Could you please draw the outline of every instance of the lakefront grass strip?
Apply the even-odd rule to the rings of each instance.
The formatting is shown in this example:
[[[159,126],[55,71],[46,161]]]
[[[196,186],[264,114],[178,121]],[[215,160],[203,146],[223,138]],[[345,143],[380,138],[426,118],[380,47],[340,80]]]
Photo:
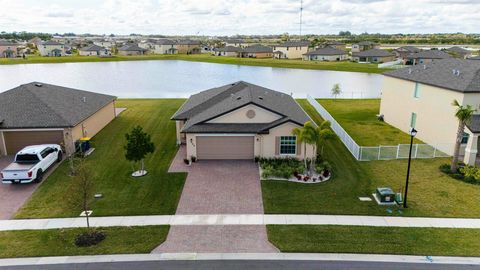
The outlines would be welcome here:
[[[422,159],[414,159],[412,163],[409,191],[409,208],[391,207],[378,206],[375,202],[360,202],[357,197],[364,196],[371,196],[377,187],[387,186],[392,187],[394,191],[400,192],[405,183],[407,160],[375,161],[362,162],[356,161],[339,140],[335,139],[327,143],[324,150],[324,155],[333,167],[333,178],[327,182],[315,185],[304,185],[296,183],[277,181],[261,181],[265,213],[270,214],[342,214],[365,215],[388,215],[439,217],[480,217],[480,208],[476,200],[470,198],[480,198],[480,186],[473,185],[452,179],[439,171],[439,165],[450,162],[450,158]],[[305,100],[297,100],[314,121],[320,123],[322,119],[312,106]],[[393,213],[388,212],[389,208]]]
[[[79,233],[83,232],[86,228],[68,229],[36,230],[14,231],[8,231],[0,232],[0,258],[27,257],[50,256],[96,255],[109,254],[118,254],[149,253],[156,247],[165,241],[169,230],[169,226],[145,226],[143,227],[119,227],[97,228],[106,234],[106,239],[97,245],[88,247],[77,247],[75,244],[75,238]]]
[[[229,57],[220,57],[207,54],[197,54],[191,55],[178,54],[174,55],[150,55],[128,56],[99,57],[95,56],[79,56],[53,57],[29,56],[25,59],[19,58],[0,58],[0,65],[21,64],[50,63],[63,63],[86,62],[103,62],[126,61],[157,60],[178,60],[226,64],[272,67],[323,70],[344,71],[370,73],[381,73],[387,70],[378,68],[376,64],[361,64],[347,61],[341,62],[320,62],[299,60],[267,59]]]
[[[339,226],[297,225],[267,225],[269,241],[283,252],[328,253],[400,254],[409,255],[462,256],[480,256],[480,229],[407,228],[389,227]]]
[[[181,194],[186,177],[186,173],[167,173],[170,163],[177,151],[175,129],[175,123],[169,118],[185,100],[182,99],[126,99],[115,102],[117,107],[127,107],[125,111],[93,138],[92,145],[96,150],[86,158],[86,166],[91,169],[94,175],[95,192],[103,194],[103,198],[92,200],[91,206],[94,216],[169,214],[174,214]],[[69,191],[71,187],[71,178],[69,174],[69,162],[63,162],[41,185],[23,207],[17,213],[15,218],[73,217],[80,215],[81,210],[72,207],[69,201]],[[155,152],[147,156],[145,163],[148,174],[140,178],[133,178],[129,175],[133,172],[132,164],[125,159],[124,155],[125,133],[129,132],[135,125],[141,125],[147,133],[151,135],[156,147]]]

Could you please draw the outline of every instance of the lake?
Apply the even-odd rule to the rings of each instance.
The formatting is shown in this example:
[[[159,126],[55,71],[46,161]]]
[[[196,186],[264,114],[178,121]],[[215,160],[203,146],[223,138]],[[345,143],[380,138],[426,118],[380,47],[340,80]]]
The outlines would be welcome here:
[[[199,91],[242,80],[293,95],[296,98],[304,98],[308,94],[314,97],[323,98],[331,97],[330,90],[335,83],[339,83],[343,92],[342,97],[347,98],[376,98],[380,96],[382,79],[382,75],[351,72],[328,71],[250,66],[232,65],[172,60],[153,60],[151,61],[96,62],[88,63],[30,64],[8,65],[0,65],[0,92],[13,88],[21,84],[36,81],[113,95],[123,98],[185,98]]]

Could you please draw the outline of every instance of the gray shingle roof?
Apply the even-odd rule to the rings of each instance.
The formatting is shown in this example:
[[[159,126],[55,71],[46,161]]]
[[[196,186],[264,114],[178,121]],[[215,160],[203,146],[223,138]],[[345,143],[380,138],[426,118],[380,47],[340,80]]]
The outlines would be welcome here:
[[[426,84],[460,92],[471,93],[480,93],[480,62],[453,58],[448,59],[437,60],[425,65],[418,65],[407,68],[382,73],[386,76],[393,77]],[[456,72],[458,69],[459,73]]]
[[[455,47],[448,48],[447,51],[455,53],[466,54],[471,53],[470,51],[457,46],[453,46]]]
[[[449,54],[443,51],[439,50],[425,50],[427,51],[423,51],[409,55],[407,58],[412,59],[440,59],[453,58]]]
[[[422,51],[420,48],[413,46],[404,46],[400,47],[394,50],[397,51],[404,51],[412,53],[416,53]]]
[[[362,57],[385,57],[394,56],[394,54],[384,50],[378,49],[371,49],[369,50],[363,51],[351,54],[353,55],[351,56]]]
[[[268,129],[279,124],[291,121],[301,125],[310,119],[293,98],[289,95],[245,82],[241,81],[236,83],[223,86],[207,90],[191,96],[189,100],[172,116],[172,120],[187,120],[182,131],[187,133],[208,132],[214,133],[217,132],[253,132],[257,133],[268,132]],[[280,115],[280,119],[272,123],[254,124],[219,124],[205,123],[210,120],[224,114],[249,104],[253,104],[271,111]]]
[[[128,44],[126,45],[125,45],[118,49],[120,51],[145,51],[147,50],[140,47],[136,44]]]
[[[0,46],[16,46],[20,45],[14,42],[8,41],[10,40],[0,39]]]
[[[273,52],[273,48],[271,47],[258,44],[257,44],[255,45],[254,45],[247,47],[243,49],[243,52],[250,53],[269,53]]]
[[[327,47],[317,49],[317,50],[307,52],[303,55],[344,55],[348,54],[344,51],[327,46]]]
[[[80,51],[102,51],[106,49],[105,47],[100,46],[93,44],[88,46],[87,46],[80,49]]]
[[[175,41],[168,39],[161,39],[157,40],[153,43],[160,45],[175,45],[176,43]]]
[[[469,60],[480,60],[480,56],[474,56],[476,57],[471,57],[467,59]]]
[[[182,45],[201,45],[201,42],[197,40],[179,40],[177,43],[177,44]]]
[[[33,83],[24,84],[0,94],[0,122],[4,120],[0,127],[4,129],[21,128],[48,128],[71,127],[75,126],[117,98],[113,96],[107,95],[42,83],[32,82]]]
[[[43,42],[42,41],[41,45],[64,45],[64,44],[51,40]]]
[[[276,47],[303,47],[308,46],[310,45],[310,41],[287,41],[283,43],[278,45],[273,45]]]
[[[225,47],[216,49],[217,51],[224,52],[239,52],[243,50],[239,47],[231,46],[227,46]]]
[[[470,131],[474,133],[480,133],[480,114],[475,114],[473,115],[472,116],[471,121],[467,123],[467,126]]]

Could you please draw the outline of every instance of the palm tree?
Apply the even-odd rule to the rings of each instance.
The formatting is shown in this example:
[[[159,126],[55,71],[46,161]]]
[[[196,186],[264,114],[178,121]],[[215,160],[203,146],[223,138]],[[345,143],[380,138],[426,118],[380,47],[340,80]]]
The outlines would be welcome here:
[[[321,150],[320,154],[323,155],[323,151],[325,142],[336,137],[336,135],[331,129],[331,122],[327,120],[324,120],[317,129],[318,135],[318,139],[317,141],[319,146],[321,146]]]
[[[306,171],[308,167],[307,165],[306,152],[306,145],[309,144],[314,144],[316,143],[313,130],[315,130],[315,128],[311,122],[307,121],[308,122],[305,122],[304,126],[300,128],[295,128],[292,130],[292,134],[296,136],[297,140],[297,145],[299,145],[303,144],[304,146],[303,157],[304,155],[304,166]]]
[[[458,167],[459,153],[461,142],[463,137],[464,131],[466,124],[470,121],[473,114],[476,110],[470,105],[463,106],[455,99],[452,103],[453,106],[457,107],[455,114],[456,118],[458,119],[459,123],[457,131],[457,135],[451,167],[451,172],[453,173],[457,172]]]

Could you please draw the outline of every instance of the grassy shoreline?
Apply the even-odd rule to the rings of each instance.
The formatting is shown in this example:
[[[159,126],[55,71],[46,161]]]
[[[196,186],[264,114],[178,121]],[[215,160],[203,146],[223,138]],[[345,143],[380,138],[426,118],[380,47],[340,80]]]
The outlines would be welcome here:
[[[255,66],[284,68],[341,71],[351,72],[374,73],[381,73],[387,70],[378,68],[376,64],[362,64],[350,62],[321,62],[297,60],[271,59],[242,58],[232,57],[221,57],[204,54],[192,55],[176,54],[178,55],[154,55],[132,56],[116,56],[104,58],[93,56],[79,56],[57,57],[51,57],[29,56],[25,59],[19,58],[12,59],[8,58],[0,58],[0,65],[30,64],[49,63],[66,63],[89,62],[106,62],[129,61],[156,60],[177,60],[223,64]]]

